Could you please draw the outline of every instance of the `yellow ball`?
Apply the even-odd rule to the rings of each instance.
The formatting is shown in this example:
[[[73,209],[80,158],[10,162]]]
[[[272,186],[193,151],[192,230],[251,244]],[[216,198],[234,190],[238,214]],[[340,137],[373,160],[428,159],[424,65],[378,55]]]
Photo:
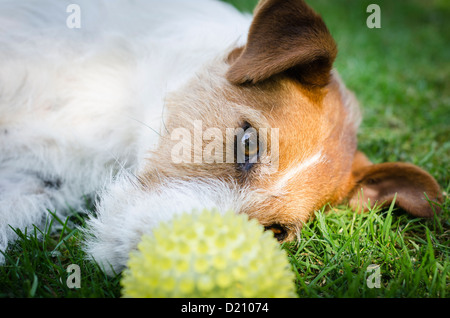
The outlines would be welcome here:
[[[222,215],[215,211],[204,210],[178,216],[171,221],[160,225],[154,230],[152,235],[144,235],[137,251],[131,253],[127,268],[124,272],[121,283],[123,288],[122,292],[124,297],[174,297],[185,298],[189,297],[244,298],[296,297],[294,281],[295,277],[287,258],[286,252],[282,250],[270,231],[264,231],[263,227],[255,220],[249,220],[247,216],[230,212]]]

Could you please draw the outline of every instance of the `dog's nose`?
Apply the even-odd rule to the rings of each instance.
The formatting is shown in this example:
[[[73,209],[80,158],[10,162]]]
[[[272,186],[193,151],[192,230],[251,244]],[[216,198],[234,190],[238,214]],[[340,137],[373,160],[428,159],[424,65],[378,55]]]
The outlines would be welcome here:
[[[270,230],[274,233],[274,237],[280,242],[282,242],[288,236],[288,232],[285,226],[284,226],[280,224],[271,224],[273,225],[265,226],[265,230]]]

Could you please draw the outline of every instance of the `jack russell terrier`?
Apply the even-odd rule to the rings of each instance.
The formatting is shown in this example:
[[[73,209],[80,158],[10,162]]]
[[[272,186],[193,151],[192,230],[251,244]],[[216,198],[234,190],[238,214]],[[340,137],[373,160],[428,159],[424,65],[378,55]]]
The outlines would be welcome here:
[[[49,210],[64,218],[72,209],[83,210],[87,196],[95,198],[95,211],[87,219],[85,251],[109,273],[121,271],[143,234],[177,214],[207,208],[246,214],[256,219],[280,241],[293,240],[299,235],[302,225],[319,209],[326,205],[348,203],[357,211],[367,209],[367,202],[389,205],[396,198],[395,205],[417,217],[430,217],[439,212],[439,207],[430,203],[441,200],[439,184],[428,173],[413,165],[405,163],[372,164],[357,148],[357,130],[360,123],[359,106],[354,96],[344,85],[333,65],[337,52],[336,44],[322,19],[303,0],[261,0],[252,16],[239,12],[229,4],[214,0],[127,1],[77,0],[77,5],[65,0],[22,1],[0,0],[0,251],[17,237],[12,228],[24,229],[35,224],[44,227]]]

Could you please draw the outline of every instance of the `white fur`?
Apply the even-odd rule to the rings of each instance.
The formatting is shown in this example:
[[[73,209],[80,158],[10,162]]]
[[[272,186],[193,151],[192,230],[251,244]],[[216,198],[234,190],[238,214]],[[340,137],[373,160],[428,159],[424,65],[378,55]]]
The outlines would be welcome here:
[[[324,161],[324,157],[322,151],[318,151],[318,152],[293,166],[288,168],[281,178],[277,180],[273,187],[273,191],[276,193],[281,192],[289,183],[293,178],[298,178],[300,173],[304,172],[307,169]]]
[[[97,212],[98,218],[91,218],[89,225],[91,240],[86,243],[86,250],[108,270],[109,263],[115,271],[122,268],[129,252],[135,245],[142,233],[147,232],[160,221],[188,209],[215,206],[222,210],[235,207],[233,198],[243,194],[213,182],[179,182],[167,180],[162,192],[147,194],[132,185],[129,178],[121,177],[110,184],[116,174],[122,170],[136,172],[157,143],[161,129],[165,95],[190,79],[205,63],[235,44],[244,44],[250,23],[250,16],[242,15],[229,5],[209,0],[96,1],[86,0],[77,1],[81,9],[81,29],[70,29],[66,26],[67,6],[74,1],[49,0],[32,1],[0,0],[0,251],[16,238],[9,225],[23,230],[33,224],[44,224],[48,208],[61,217],[67,216],[68,207],[83,209],[84,195],[91,195],[104,186]]]
[[[174,216],[183,213],[188,213],[205,209],[215,209],[221,213],[228,211],[239,211],[247,198],[245,190],[230,186],[226,183],[218,180],[198,179],[186,181],[174,180],[165,180],[157,191],[147,191],[136,185],[133,181],[133,176],[124,175],[103,192],[97,210],[99,218],[91,218],[85,231],[89,238],[86,244],[85,248],[95,261],[99,263],[106,273],[111,274],[122,270],[129,256],[129,252],[136,247],[144,233],[148,233],[161,222],[169,220]]]

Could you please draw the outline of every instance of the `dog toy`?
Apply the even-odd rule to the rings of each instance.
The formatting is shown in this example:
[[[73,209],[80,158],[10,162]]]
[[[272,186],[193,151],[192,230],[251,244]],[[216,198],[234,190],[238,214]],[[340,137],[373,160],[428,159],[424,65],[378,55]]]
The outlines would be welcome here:
[[[295,277],[287,258],[286,252],[282,250],[270,231],[265,231],[257,221],[248,219],[246,215],[229,212],[222,215],[213,209],[183,214],[155,228],[152,235],[144,235],[136,251],[131,253],[127,268],[124,272],[121,282],[123,288],[122,293],[124,297],[183,297],[247,298],[296,297],[294,282]]]

